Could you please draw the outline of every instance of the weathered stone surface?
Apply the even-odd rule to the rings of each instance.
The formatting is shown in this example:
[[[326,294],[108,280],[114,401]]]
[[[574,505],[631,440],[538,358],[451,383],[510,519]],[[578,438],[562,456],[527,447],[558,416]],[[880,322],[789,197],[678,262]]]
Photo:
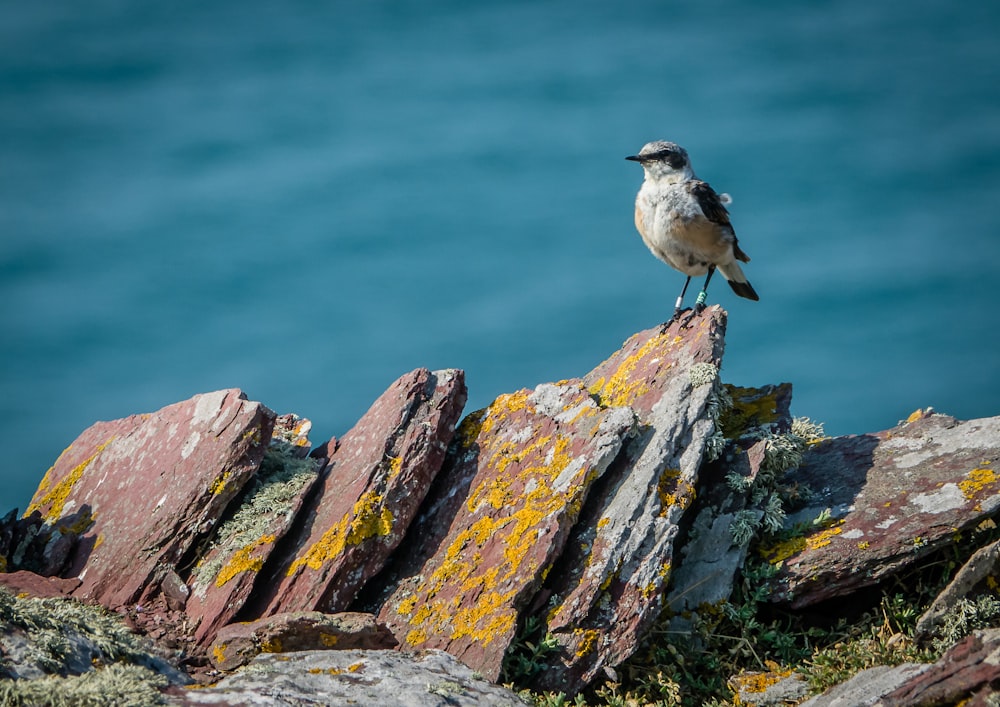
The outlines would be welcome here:
[[[174,608],[185,608],[187,616],[195,627],[195,640],[203,644],[210,642],[218,629],[230,622],[247,602],[260,572],[276,547],[289,530],[319,477],[321,462],[305,457],[310,447],[306,433],[311,423],[295,416],[285,415],[280,417],[259,470],[236,506],[214,530],[211,543],[193,570],[189,581],[191,590]]]
[[[758,707],[781,706],[797,704],[810,693],[808,682],[803,677],[790,670],[759,671],[741,674],[730,679],[728,684],[734,693],[734,703],[738,705],[754,705]]]
[[[52,523],[47,522],[37,510],[21,518],[17,518],[17,512],[14,508],[0,520],[0,572],[11,572],[25,570],[48,576],[58,575],[63,571],[75,549],[78,540],[77,532],[90,521],[89,512],[69,514]]]
[[[499,677],[503,657],[515,634],[521,610],[527,606],[564,545],[592,484],[603,474],[633,428],[635,417],[626,407],[600,408],[580,379],[500,396],[486,409],[470,414],[462,423],[444,469],[412,534],[414,541],[403,553],[402,578],[380,612],[380,620],[391,628],[404,648],[443,648],[490,679]]]
[[[994,469],[1000,456],[1000,417],[960,422],[949,416],[931,413],[919,413],[887,432],[829,439],[812,446],[791,478],[817,493],[807,509],[789,517],[789,523],[815,519],[828,508],[832,518],[826,528],[765,550],[768,560],[781,567],[771,599],[800,608],[874,584],[952,541],[953,535],[982,521],[1000,508],[1000,478]]]
[[[80,535],[64,576],[80,576],[81,585],[74,594],[116,608],[156,591],[165,573],[173,568],[209,528],[257,470],[271,432],[274,414],[260,403],[247,401],[238,389],[203,394],[153,413],[93,424],[66,449],[45,476],[28,510],[37,511],[54,527],[70,516],[77,518],[69,530]]]
[[[997,703],[988,699],[1000,693],[1000,628],[975,632],[953,647],[933,665],[885,696],[879,704],[885,707],[908,707],[916,705],[949,705],[962,703],[963,707],[986,707]]]
[[[766,441],[762,439],[740,440],[741,436],[749,429],[761,429],[773,434],[787,433],[791,428],[791,383],[757,388],[726,387],[734,403],[732,410],[719,421],[728,437],[739,440],[728,446],[722,457],[702,467],[699,487],[701,491],[693,510],[694,517],[676,569],[672,576],[667,606],[678,614],[670,626],[673,631],[684,631],[690,627],[688,613],[703,605],[713,605],[728,599],[732,593],[734,580],[746,557],[747,546],[733,543],[732,527],[739,513],[750,510],[758,520],[763,511],[748,509],[747,490],[735,490],[725,481],[728,474],[735,473],[747,480],[747,489],[760,472],[765,459]]]
[[[357,612],[326,614],[319,612],[294,612],[267,617],[251,622],[230,624],[219,631],[209,651],[209,657],[215,667],[221,670],[232,670],[247,663],[260,653],[280,653],[309,650],[386,649],[395,647],[396,641],[386,628],[378,624],[374,615]]]
[[[707,441],[715,429],[709,406],[715,390],[724,342],[725,313],[714,306],[693,319],[686,329],[674,324],[641,332],[628,339],[622,348],[585,377],[587,387],[604,405],[628,405],[639,417],[639,431],[616,460],[588,503],[560,561],[546,583],[548,628],[562,648],[538,679],[539,688],[576,693],[604,667],[620,664],[634,652],[644,632],[658,615],[674,558],[673,544],[681,516],[694,500],[697,476]]]
[[[524,707],[525,703],[508,689],[487,682],[447,653],[432,650],[417,652],[347,650],[343,651],[312,651],[289,654],[262,654],[244,668],[211,687],[194,690],[176,690],[166,697],[171,705],[255,705],[281,707],[292,705],[368,705],[384,707]]]
[[[914,633],[918,639],[925,639],[936,634],[944,621],[950,609],[954,608],[959,600],[970,597],[979,591],[988,592],[990,588],[988,582],[1000,575],[1000,541],[996,541],[974,553],[966,562],[917,622]]]
[[[867,707],[871,705],[882,704],[878,701],[887,694],[928,669],[929,665],[914,663],[905,663],[897,666],[878,666],[859,672],[849,680],[826,691],[802,703],[801,707]]]
[[[38,598],[59,597],[69,596],[80,584],[80,580],[76,578],[63,578],[43,576],[26,570],[21,570],[9,573],[0,573],[0,585],[16,595],[25,595]]]
[[[326,445],[329,460],[312,506],[303,510],[298,529],[288,536],[294,539],[290,554],[279,562],[264,615],[303,610],[339,611],[346,609],[367,580],[381,570],[387,558],[402,539],[440,467],[467,397],[462,370],[431,371],[420,368],[398,379],[342,439]]]

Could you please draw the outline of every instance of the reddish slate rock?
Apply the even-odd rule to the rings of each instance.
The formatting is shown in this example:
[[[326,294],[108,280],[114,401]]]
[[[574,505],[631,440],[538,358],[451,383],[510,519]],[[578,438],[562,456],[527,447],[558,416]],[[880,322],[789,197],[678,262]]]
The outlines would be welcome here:
[[[0,586],[4,587],[16,596],[25,595],[39,598],[62,597],[68,597],[80,584],[80,580],[75,578],[64,579],[56,577],[45,577],[26,570],[21,570],[9,573],[0,573]]]
[[[973,633],[954,646],[936,663],[884,697],[879,703],[882,707],[909,707],[915,705],[961,705],[965,707],[988,707],[996,704],[995,697],[1000,691],[1000,629],[990,629]]]
[[[286,535],[319,477],[321,462],[304,457],[310,447],[307,435],[311,423],[296,416],[284,415],[277,419],[270,446],[256,475],[234,509],[227,511],[227,518],[217,526],[207,550],[192,572],[189,581],[192,590],[183,605],[192,624],[197,626],[194,637],[201,645],[210,642],[218,629],[230,622],[247,602],[261,570],[282,538]]]
[[[706,443],[715,426],[709,410],[724,346],[725,312],[712,306],[682,329],[677,323],[644,331],[631,337],[620,350],[585,377],[586,387],[606,405],[629,405],[639,416],[639,433],[630,441],[595,491],[571,537],[564,557],[556,564],[546,585],[548,629],[562,648],[538,678],[538,688],[575,694],[606,666],[618,665],[634,652],[644,633],[659,613],[674,557],[674,544],[680,518],[694,500],[698,472]]]
[[[817,496],[807,509],[789,517],[788,522],[811,521],[830,508],[831,520],[815,532],[763,549],[764,557],[781,569],[773,585],[772,601],[787,603],[797,609],[877,583],[951,542],[954,535],[993,515],[1000,506],[1000,474],[996,471],[1000,452],[1000,417],[960,422],[950,416],[918,411],[907,421],[886,432],[825,440],[808,449],[801,466],[789,479],[809,487]]]
[[[68,516],[76,516],[73,531],[80,536],[64,576],[80,576],[81,585],[74,594],[112,608],[132,603],[156,591],[166,572],[171,571],[213,524],[257,469],[269,440],[274,414],[260,403],[247,401],[241,391],[233,389],[199,395],[154,413],[97,423],[82,433],[62,454],[40,483],[28,511],[37,511],[53,526]]]
[[[263,615],[306,610],[337,611],[346,609],[365,582],[380,570],[391,552],[397,547],[440,468],[467,396],[462,370],[430,371],[420,368],[398,379],[343,438],[325,446],[330,458],[314,502],[295,536],[290,554],[279,559],[279,567],[272,581],[273,590]]]
[[[405,650],[442,648],[490,680],[498,679],[504,654],[514,638],[520,613],[530,602],[556,557],[562,550],[592,484],[602,475],[633,428],[634,416],[627,408],[600,408],[580,379],[499,396],[490,406],[467,417],[460,427],[446,464],[418,524],[411,533],[413,541],[400,551],[405,563],[399,574],[402,578],[382,608],[378,618],[391,629]]]
[[[209,651],[209,657],[213,665],[219,670],[232,670],[247,663],[260,653],[279,653],[310,650],[387,649],[395,647],[396,642],[389,630],[378,624],[374,615],[357,612],[326,614],[319,612],[294,612],[272,616],[252,622],[231,624],[219,632]]]

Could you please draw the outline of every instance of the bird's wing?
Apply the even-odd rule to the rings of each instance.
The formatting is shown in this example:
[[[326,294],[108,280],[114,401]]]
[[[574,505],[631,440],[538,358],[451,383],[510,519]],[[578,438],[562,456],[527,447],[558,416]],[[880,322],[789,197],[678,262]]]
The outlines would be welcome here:
[[[688,184],[689,192],[696,201],[708,220],[718,225],[733,235],[733,247],[734,257],[743,262],[750,262],[750,258],[739,247],[729,216],[722,199],[708,183],[700,180],[691,180]]]

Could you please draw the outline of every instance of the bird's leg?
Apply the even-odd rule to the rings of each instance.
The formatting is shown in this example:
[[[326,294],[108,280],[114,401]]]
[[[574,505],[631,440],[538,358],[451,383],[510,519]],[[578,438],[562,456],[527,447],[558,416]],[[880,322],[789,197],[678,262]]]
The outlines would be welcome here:
[[[674,312],[671,318],[668,322],[668,325],[679,319],[681,312],[682,303],[691,279],[692,277],[688,276],[683,287],[682,291],[676,300]]]
[[[707,287],[716,269],[714,265],[710,265],[708,271],[707,276],[704,284],[696,300],[693,313],[698,314],[705,309],[705,303],[707,296]]]
[[[707,296],[707,287],[715,271],[715,265],[709,266],[707,277],[703,286],[696,299],[695,305],[690,314],[682,323],[682,327],[686,326],[692,318],[700,314],[705,308],[705,303]]]

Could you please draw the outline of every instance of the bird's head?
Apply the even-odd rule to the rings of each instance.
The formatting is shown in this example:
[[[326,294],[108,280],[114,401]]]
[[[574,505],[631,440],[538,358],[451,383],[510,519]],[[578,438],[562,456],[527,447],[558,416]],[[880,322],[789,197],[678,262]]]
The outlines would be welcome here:
[[[637,155],[628,156],[624,159],[640,162],[647,177],[655,181],[663,181],[672,182],[694,178],[687,152],[680,146],[675,143],[662,140],[646,143]]]

